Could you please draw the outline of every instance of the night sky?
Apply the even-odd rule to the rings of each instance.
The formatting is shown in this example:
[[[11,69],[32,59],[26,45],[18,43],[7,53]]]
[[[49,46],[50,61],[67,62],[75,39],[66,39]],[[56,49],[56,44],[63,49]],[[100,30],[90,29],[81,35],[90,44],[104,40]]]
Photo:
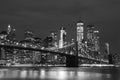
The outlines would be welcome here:
[[[100,41],[102,42],[102,46],[101,47],[103,48],[105,42],[109,42],[110,44],[111,53],[119,53],[120,51],[120,28],[120,0],[0,0],[0,31],[4,30],[6,29],[8,24],[11,24],[12,27],[16,28],[17,39],[20,40],[24,39],[24,31],[27,29],[32,30],[36,33],[39,34],[40,37],[43,38],[48,35],[49,35],[49,32],[55,30],[59,31],[59,28],[63,26],[64,28],[65,26],[67,33],[67,37],[69,41],[71,38],[75,38],[76,34],[76,21],[80,19],[82,19],[85,23],[85,27],[89,24],[94,24],[96,25],[98,30],[100,30]]]

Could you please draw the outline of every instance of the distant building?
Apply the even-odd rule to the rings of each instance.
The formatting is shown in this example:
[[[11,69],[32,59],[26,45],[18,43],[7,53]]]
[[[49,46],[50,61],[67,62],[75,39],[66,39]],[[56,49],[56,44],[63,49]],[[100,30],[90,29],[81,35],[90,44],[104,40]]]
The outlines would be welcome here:
[[[47,36],[43,41],[43,45],[45,48],[49,48],[54,47],[53,43],[51,42],[53,42],[53,38],[51,36]]]
[[[92,43],[94,38],[94,32],[95,28],[94,25],[88,25],[87,28],[87,41],[90,43]]]
[[[7,39],[11,41],[15,41],[16,39],[16,32],[15,34],[16,30],[17,29],[12,28],[9,24],[8,26],[7,31],[8,36],[7,34]]]
[[[99,31],[97,30],[96,29],[94,25],[88,25],[87,28],[87,45],[89,49],[89,50],[97,52],[101,51],[100,50],[99,36]]]
[[[11,25],[10,27],[10,23],[7,28],[7,32],[9,35],[12,30]]]
[[[96,30],[94,32],[94,47],[95,51],[100,51],[100,47],[99,36],[99,32],[100,31]]]
[[[0,48],[0,60],[4,60],[5,58],[5,49],[4,48]]]
[[[66,40],[66,34],[67,34],[64,27],[61,27],[60,32],[60,37],[59,44],[59,48],[63,48],[64,46],[64,44]]]
[[[2,40],[6,40],[7,34],[8,36],[7,31],[2,31],[0,34],[0,43],[1,41]]]
[[[77,39],[78,43],[81,43],[84,37],[84,25],[83,20],[82,22],[81,20],[77,22]]]
[[[26,30],[24,34],[25,34],[25,40],[33,40],[34,39],[34,35],[33,31],[27,30]]]
[[[95,28],[94,25],[88,25],[87,28],[87,45],[89,49],[90,50],[94,51],[94,32]]]
[[[51,31],[50,36],[51,38],[52,36],[53,41],[52,42],[53,46],[57,48],[58,46],[57,42],[58,40],[57,33],[55,31]]]
[[[41,48],[42,46],[42,39],[38,37],[34,37],[34,44],[38,47],[36,48]]]
[[[105,43],[105,52],[108,56],[110,54],[109,45],[109,43]]]
[[[15,37],[15,29],[12,29],[10,25],[8,25],[8,27],[6,31],[2,31],[0,34],[0,44],[12,44],[12,45],[16,42],[14,42],[16,38]],[[6,59],[12,61],[13,61],[14,56],[13,55],[13,49],[7,48],[1,48],[1,59]]]
[[[24,50],[20,50],[19,53],[17,53],[19,61],[17,62],[22,63],[34,63],[37,61],[35,60],[39,60],[38,59],[39,56],[40,58],[39,53],[38,51]],[[36,48],[34,41],[33,41],[30,39],[26,39],[21,41],[18,43],[22,44],[23,47],[34,48]]]
[[[18,63],[35,63],[40,61],[40,52],[38,51],[24,50],[20,50],[17,55],[18,57]],[[37,37],[34,37],[34,33],[31,31],[28,30],[24,32],[26,33],[23,35],[25,35],[25,39],[20,41],[19,44],[20,42],[21,46],[31,48],[41,48],[41,38]]]

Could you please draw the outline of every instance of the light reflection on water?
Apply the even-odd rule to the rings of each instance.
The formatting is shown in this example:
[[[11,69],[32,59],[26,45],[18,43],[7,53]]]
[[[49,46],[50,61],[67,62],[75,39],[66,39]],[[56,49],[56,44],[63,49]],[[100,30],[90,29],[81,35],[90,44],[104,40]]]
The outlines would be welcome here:
[[[118,68],[105,68],[91,67],[93,68],[89,67],[85,67],[73,68],[57,67],[54,67],[50,68],[46,68],[34,69],[36,70],[32,69],[12,69],[14,68],[10,69],[0,69],[0,80],[7,80],[5,79],[9,80],[8,79],[12,80],[14,79],[17,80],[15,79],[20,79],[31,80],[29,79],[36,80],[41,80],[39,79],[46,80],[74,80],[72,79],[77,80],[120,80],[120,69]]]

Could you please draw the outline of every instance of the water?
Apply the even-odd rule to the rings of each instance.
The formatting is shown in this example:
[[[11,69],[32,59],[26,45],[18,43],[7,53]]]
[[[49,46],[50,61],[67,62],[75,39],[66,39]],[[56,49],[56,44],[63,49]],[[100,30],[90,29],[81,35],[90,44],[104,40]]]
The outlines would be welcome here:
[[[120,80],[120,67],[84,67],[74,68],[58,67],[42,67],[38,69],[28,68],[18,68],[20,69],[16,68],[2,69],[0,69],[0,80]]]

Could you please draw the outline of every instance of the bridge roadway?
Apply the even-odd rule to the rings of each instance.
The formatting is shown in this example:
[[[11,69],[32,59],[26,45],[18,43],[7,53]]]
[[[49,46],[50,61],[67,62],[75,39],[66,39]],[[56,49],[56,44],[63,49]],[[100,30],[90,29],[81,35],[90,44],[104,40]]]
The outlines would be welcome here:
[[[108,63],[108,61],[100,60],[92,58],[88,58],[86,57],[73,55],[67,54],[60,52],[49,50],[44,49],[32,48],[20,46],[10,45],[4,45],[0,44],[0,48],[9,48],[13,49],[26,50],[39,51],[45,53],[49,53],[57,55],[58,54],[62,56],[69,56],[70,57],[75,56],[79,59],[89,60],[90,61],[98,62],[101,63],[99,62],[104,63]]]

